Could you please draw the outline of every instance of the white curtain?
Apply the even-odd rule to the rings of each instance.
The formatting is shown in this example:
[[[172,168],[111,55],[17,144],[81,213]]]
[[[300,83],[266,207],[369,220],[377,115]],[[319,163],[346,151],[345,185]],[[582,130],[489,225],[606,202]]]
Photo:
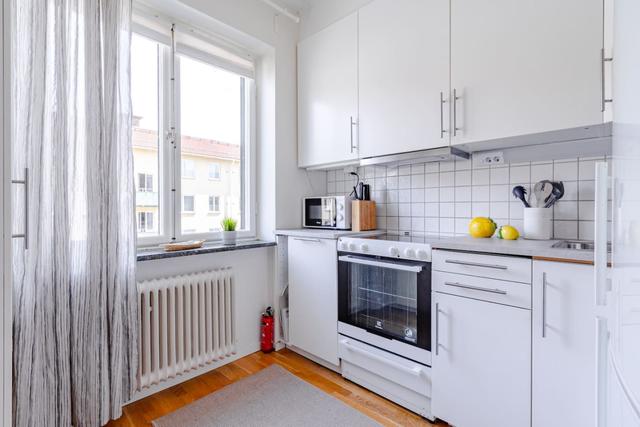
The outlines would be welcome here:
[[[137,365],[137,323],[135,266],[134,192],[131,138],[130,80],[129,74],[131,0],[13,0],[13,136],[13,176],[20,179],[25,167],[29,168],[28,215],[28,249],[24,250],[21,240],[14,243],[14,413],[16,426],[97,426],[121,415],[121,407],[130,397],[136,383]],[[25,208],[21,202],[24,196],[21,188],[14,193],[14,231],[24,227]]]

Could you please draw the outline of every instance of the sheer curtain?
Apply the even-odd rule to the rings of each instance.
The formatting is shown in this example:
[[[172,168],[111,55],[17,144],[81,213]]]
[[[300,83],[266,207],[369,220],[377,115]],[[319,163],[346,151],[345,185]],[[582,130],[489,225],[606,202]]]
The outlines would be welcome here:
[[[21,426],[97,426],[120,416],[122,404],[129,399],[136,383],[137,341],[133,162],[130,141],[131,123],[129,61],[131,0],[13,0],[13,94],[13,175],[19,178],[25,167],[29,169],[28,212],[28,250],[17,240],[14,245],[14,424]],[[14,194],[15,231],[24,226],[25,210],[21,189]]]

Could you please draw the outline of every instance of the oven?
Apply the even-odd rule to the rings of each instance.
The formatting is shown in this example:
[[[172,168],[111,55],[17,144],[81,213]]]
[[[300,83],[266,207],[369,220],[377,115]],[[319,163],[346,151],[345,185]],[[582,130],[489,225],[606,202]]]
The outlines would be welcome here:
[[[338,317],[340,334],[427,366],[431,366],[431,262],[357,253],[339,252],[338,289]]]

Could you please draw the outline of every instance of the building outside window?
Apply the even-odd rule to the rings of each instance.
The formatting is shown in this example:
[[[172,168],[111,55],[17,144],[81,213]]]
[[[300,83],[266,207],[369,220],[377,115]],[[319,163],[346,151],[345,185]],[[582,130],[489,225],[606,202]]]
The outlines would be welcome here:
[[[183,157],[181,167],[182,165],[182,177],[185,178],[194,179],[196,176],[196,170],[195,161],[192,159],[184,159]]]
[[[154,232],[155,227],[154,220],[154,212],[137,212],[137,228],[139,234],[145,234]]]
[[[195,209],[194,210],[195,204],[195,199],[193,195],[186,195],[184,196],[183,197],[183,203],[182,212],[189,213],[193,213]]]
[[[221,178],[221,167],[220,163],[209,163],[209,165],[208,176],[210,180],[220,180]]]
[[[153,192],[153,175],[151,174],[142,173],[138,173],[138,191],[143,192]]]
[[[220,212],[220,196],[209,196],[209,212],[214,213]]]

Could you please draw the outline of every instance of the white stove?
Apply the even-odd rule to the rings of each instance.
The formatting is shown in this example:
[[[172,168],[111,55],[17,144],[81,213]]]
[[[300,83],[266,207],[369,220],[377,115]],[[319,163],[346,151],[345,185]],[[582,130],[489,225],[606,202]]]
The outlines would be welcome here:
[[[431,244],[424,242],[409,241],[403,240],[407,237],[398,235],[379,235],[381,236],[361,237],[343,237],[338,240],[338,250],[356,254],[371,255],[429,262],[431,261]]]
[[[338,311],[339,353],[343,376],[427,418],[432,419],[431,408],[431,246],[426,238],[420,241],[397,235],[383,235],[370,237],[341,237],[338,242]]]

